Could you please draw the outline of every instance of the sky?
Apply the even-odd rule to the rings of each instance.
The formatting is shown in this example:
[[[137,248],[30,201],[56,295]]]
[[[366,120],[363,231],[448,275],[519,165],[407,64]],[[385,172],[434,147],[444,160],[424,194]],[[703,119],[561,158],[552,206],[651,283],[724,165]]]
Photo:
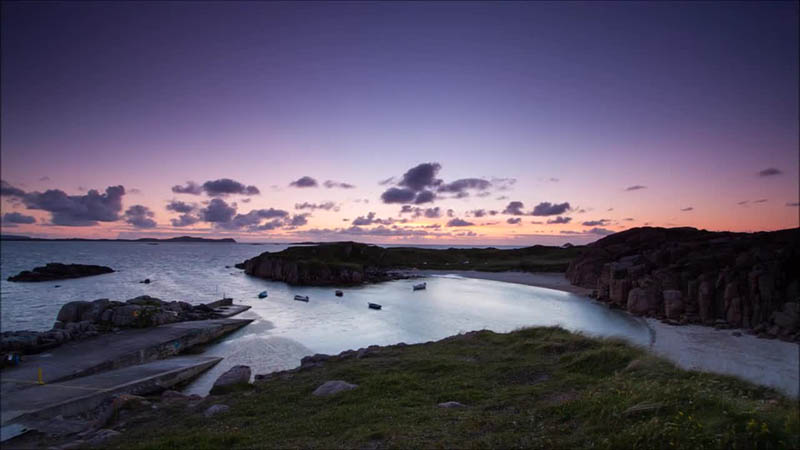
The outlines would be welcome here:
[[[405,3],[159,2],[2,3],[1,153],[2,233],[44,237],[136,238],[193,235],[263,242],[350,240],[381,243],[514,245],[584,243],[636,226],[690,226],[712,230],[757,231],[798,227],[799,162],[798,157],[798,3],[549,2],[409,2]]]

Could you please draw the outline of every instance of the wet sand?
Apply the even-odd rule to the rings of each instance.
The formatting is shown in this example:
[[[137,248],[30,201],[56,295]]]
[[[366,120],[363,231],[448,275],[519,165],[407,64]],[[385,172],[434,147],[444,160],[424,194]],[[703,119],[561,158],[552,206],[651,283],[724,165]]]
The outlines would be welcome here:
[[[654,318],[641,318],[652,331],[650,350],[668,359],[684,369],[703,371],[735,376],[754,383],[774,388],[782,393],[797,398],[800,394],[800,344],[759,338],[747,334],[740,330],[719,330],[709,327],[696,325],[674,326],[665,324]],[[420,275],[457,275],[465,277],[516,283],[564,291],[587,297],[592,290],[571,285],[562,273],[495,272],[420,270],[412,273]],[[742,336],[733,336],[734,331],[742,332]]]

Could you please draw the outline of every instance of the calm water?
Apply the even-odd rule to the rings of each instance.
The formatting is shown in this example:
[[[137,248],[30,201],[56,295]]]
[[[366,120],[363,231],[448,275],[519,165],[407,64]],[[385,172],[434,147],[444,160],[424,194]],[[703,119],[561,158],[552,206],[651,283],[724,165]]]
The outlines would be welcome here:
[[[505,332],[526,326],[555,325],[593,335],[624,337],[637,344],[647,345],[650,338],[647,326],[641,321],[569,293],[522,285],[450,276],[428,277],[428,290],[413,292],[411,287],[415,280],[403,280],[346,289],[344,297],[335,297],[332,288],[296,287],[247,276],[231,266],[264,251],[279,251],[287,246],[232,244],[179,244],[44,242],[2,242],[0,297],[3,330],[29,329],[42,330],[50,328],[61,305],[69,301],[103,298],[122,300],[145,294],[168,300],[183,300],[192,303],[208,302],[226,295],[234,298],[235,302],[251,305],[252,309],[238,317],[256,319],[253,323],[225,340],[207,347],[206,354],[224,356],[225,360],[188,387],[191,392],[205,393],[218,374],[235,364],[248,364],[257,374],[296,367],[303,356],[315,353],[334,353],[376,344],[416,343],[439,339],[461,332],[482,329]],[[10,283],[6,277],[48,262],[64,262],[108,265],[119,272],[87,278],[40,283]],[[293,301],[294,294],[308,295],[312,301],[308,303]],[[383,311],[368,310],[367,301],[383,304]],[[262,300],[255,298],[264,289],[270,296]],[[149,285],[139,284],[144,277],[153,280]]]

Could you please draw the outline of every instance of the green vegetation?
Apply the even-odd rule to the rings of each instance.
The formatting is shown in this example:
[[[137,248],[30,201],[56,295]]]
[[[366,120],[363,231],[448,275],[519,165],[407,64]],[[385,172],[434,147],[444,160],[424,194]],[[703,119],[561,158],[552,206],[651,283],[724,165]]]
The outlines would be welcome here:
[[[307,246],[291,247],[276,253],[264,253],[261,257],[275,258],[300,264],[316,264],[334,268],[338,267],[350,269],[367,268],[385,269],[408,268],[443,270],[519,271],[542,272],[565,272],[570,261],[583,253],[585,247],[575,246],[567,248],[540,245],[518,249],[476,248],[462,249],[458,248],[440,249],[432,249],[413,247],[395,247],[385,248],[377,246],[352,242],[338,242]]]
[[[532,328],[505,334],[482,331],[456,336],[434,343],[379,348],[360,360],[351,354],[326,361],[322,366],[278,374],[246,391],[209,397],[194,407],[180,402],[145,411],[128,421],[125,432],[103,446],[134,449],[337,448],[705,448],[799,448],[800,424],[796,402],[766,389],[728,377],[680,370],[667,362],[619,341],[592,339],[554,328]],[[326,380],[342,380],[360,385],[357,389],[319,398],[310,394]],[[206,419],[201,412],[217,402],[231,406],[229,411]],[[462,402],[466,408],[439,408],[438,402]]]

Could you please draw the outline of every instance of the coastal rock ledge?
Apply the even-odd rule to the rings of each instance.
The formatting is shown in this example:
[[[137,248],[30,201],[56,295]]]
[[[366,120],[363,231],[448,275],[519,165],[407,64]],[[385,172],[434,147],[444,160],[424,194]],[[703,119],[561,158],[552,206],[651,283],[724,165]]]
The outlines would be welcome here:
[[[724,328],[741,328],[761,337],[800,342],[800,228],[769,232],[749,233],[713,232],[691,228],[662,228],[642,227],[614,234],[588,245],[584,253],[570,263],[566,276],[572,284],[594,289],[597,300],[628,311],[633,314],[659,318],[674,324],[694,323]]]
[[[85,277],[110,273],[115,272],[112,268],[104,266],[96,265],[68,264],[56,263],[49,263],[44,266],[37,267],[30,271],[23,271],[16,275],[8,278],[8,281],[17,282],[39,282],[59,280]]]

